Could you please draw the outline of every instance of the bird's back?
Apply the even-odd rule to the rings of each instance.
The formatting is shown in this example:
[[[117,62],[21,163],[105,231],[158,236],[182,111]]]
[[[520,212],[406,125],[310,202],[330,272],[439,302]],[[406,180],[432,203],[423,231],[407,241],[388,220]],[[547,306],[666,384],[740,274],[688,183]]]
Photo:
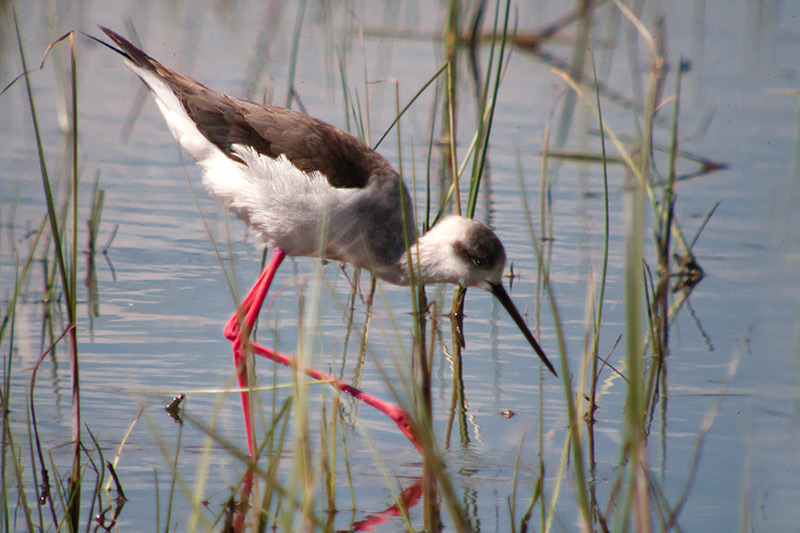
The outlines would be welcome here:
[[[102,28],[122,50],[130,66],[152,91],[159,107],[174,136],[203,169],[203,181],[207,188],[258,233],[268,245],[280,248],[290,255],[319,256],[357,264],[387,278],[405,249],[404,227],[408,227],[411,239],[415,240],[410,196],[389,163],[383,157],[356,138],[329,124],[301,113],[274,106],[264,106],[222,94],[162,65],[115,32]],[[406,226],[401,206],[401,193],[404,197]]]

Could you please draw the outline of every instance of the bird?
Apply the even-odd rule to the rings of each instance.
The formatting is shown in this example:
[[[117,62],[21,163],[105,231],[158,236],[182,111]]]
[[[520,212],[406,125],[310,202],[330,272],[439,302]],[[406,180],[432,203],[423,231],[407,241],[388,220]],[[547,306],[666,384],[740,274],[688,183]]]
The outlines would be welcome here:
[[[357,138],[332,125],[300,112],[274,106],[262,105],[223,94],[161,64],[119,34],[100,25],[101,29],[118,47],[99,41],[123,56],[128,67],[143,81],[151,93],[173,136],[202,169],[202,181],[207,190],[250,227],[273,252],[271,260],[225,326],[224,335],[233,345],[235,367],[240,387],[250,456],[255,450],[245,358],[248,350],[320,379],[330,380],[336,387],[387,414],[413,444],[419,448],[411,420],[403,409],[248,340],[276,271],[285,257],[307,256],[348,263],[366,269],[375,277],[395,285],[410,285],[413,275],[420,284],[444,283],[487,290],[502,304],[545,366],[554,376],[558,375],[501,283],[507,257],[502,243],[494,232],[478,221],[457,215],[446,215],[421,236],[416,231],[411,197],[398,174],[384,157]]]

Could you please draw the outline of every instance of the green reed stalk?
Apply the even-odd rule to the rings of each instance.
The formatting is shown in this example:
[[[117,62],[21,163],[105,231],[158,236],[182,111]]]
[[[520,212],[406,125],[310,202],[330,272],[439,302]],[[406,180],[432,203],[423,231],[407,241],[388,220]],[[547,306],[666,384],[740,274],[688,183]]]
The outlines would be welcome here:
[[[445,172],[449,171],[454,195],[453,207],[456,214],[461,214],[460,193],[457,181],[457,156],[456,151],[458,95],[458,56],[457,56],[460,34],[459,20],[460,8],[458,0],[452,0],[448,1],[446,24],[444,37],[446,52],[447,75],[445,87],[446,93],[443,108],[443,136],[445,140],[447,149],[443,155],[443,159],[449,167],[447,170],[443,164],[443,178]]]
[[[294,85],[297,61],[299,49],[300,39],[304,17],[306,9],[307,0],[301,0],[299,4],[295,22],[295,26],[292,39],[292,45],[290,57],[289,72],[287,83],[286,100],[285,108],[290,109],[294,95]]]
[[[77,252],[77,205],[78,183],[77,148],[78,124],[76,59],[74,47],[74,36],[70,36],[72,99],[73,124],[72,129],[72,144],[71,193],[73,197],[73,242],[68,271],[65,251],[59,226],[58,219],[44,153],[43,144],[36,111],[32,88],[17,18],[15,12],[14,19],[19,51],[25,79],[30,111],[33,124],[42,180],[48,209],[48,215],[57,263],[67,308],[70,343],[70,359],[72,374],[72,427],[73,463],[70,475],[68,505],[69,526],[72,531],[77,531],[79,524],[80,502],[81,438],[80,389],[76,322]]]
[[[16,321],[16,307],[21,288],[19,264],[17,260],[15,287],[6,317],[3,323],[3,332],[8,326],[9,338],[9,348],[4,375],[3,388],[3,394],[0,403],[3,415],[2,432],[2,461],[0,465],[0,479],[2,483],[3,493],[0,497],[0,510],[5,532],[10,530],[11,512],[8,497],[13,491],[7,489],[6,474],[7,470],[6,453],[10,458],[12,468],[8,468],[9,473],[13,469],[18,496],[17,506],[22,508],[25,516],[25,521],[31,531],[34,527],[33,520],[25,489],[22,459],[17,456],[18,447],[14,444],[14,440],[9,422],[11,387],[12,364],[14,349],[14,340]],[[39,515],[39,524],[43,523],[40,510]],[[36,464],[32,458],[31,463]]]
[[[447,71],[449,66],[446,62],[438,70],[434,72],[401,109],[399,109],[399,101],[398,104],[398,110],[395,117],[392,122],[372,148],[376,150],[389,133],[390,133],[394,126],[398,125],[400,119],[427,89],[431,86],[433,82],[437,80],[441,74]]]
[[[660,224],[656,233],[656,245],[658,257],[658,279],[651,306],[653,313],[653,326],[651,330],[653,364],[651,365],[645,398],[649,403],[655,400],[654,395],[657,381],[662,377],[663,362],[668,354],[669,344],[669,287],[671,280],[671,238],[673,234],[675,197],[674,190],[677,174],[676,168],[679,149],[678,140],[678,129],[681,93],[682,68],[678,67],[675,73],[675,97],[673,110],[667,181],[663,193],[663,199],[659,206]]]
[[[467,217],[472,218],[476,207],[477,197],[487,158],[490,137],[497,97],[505,66],[504,60],[510,16],[510,0],[506,0],[502,31],[499,36],[500,40],[497,62],[494,72],[494,78],[487,76],[482,96],[480,108],[483,112],[478,125],[477,146],[474,159],[466,212]],[[495,49],[497,45],[500,10],[500,2],[498,1],[496,8],[489,60],[487,70],[491,71],[493,67]]]
[[[398,161],[398,175],[402,185],[399,189],[401,214],[403,214],[404,244],[406,249],[413,320],[413,355],[412,365],[418,368],[412,387],[413,401],[417,415],[416,434],[423,449],[423,519],[424,527],[429,530],[437,530],[442,520],[439,516],[436,478],[433,457],[436,453],[433,446],[431,387],[428,358],[425,349],[425,336],[426,320],[422,309],[427,306],[424,289],[419,280],[419,264],[413,259],[419,257],[416,239],[411,234],[415,218],[412,211],[412,220],[407,220],[407,211],[403,173],[402,138],[400,116],[399,83],[395,82],[395,101],[398,117],[395,121],[397,137]]]
[[[633,516],[636,530],[644,532],[652,530],[652,520],[650,512],[651,495],[648,475],[646,422],[647,404],[644,387],[644,350],[642,320],[645,281],[643,273],[644,258],[645,204],[652,146],[653,116],[663,64],[658,54],[651,35],[636,16],[618,0],[614,0],[615,4],[637,29],[650,52],[653,67],[643,107],[642,139],[633,170],[637,177],[630,196],[624,275],[625,283],[624,293],[627,382],[623,436],[623,460],[629,464],[629,482],[623,522],[627,528],[629,517]]]
[[[542,281],[553,312],[556,338],[558,343],[561,363],[560,374],[563,383],[569,427],[569,434],[564,451],[562,464],[565,464],[570,451],[574,473],[575,491],[577,492],[579,508],[584,523],[587,528],[591,521],[591,511],[587,489],[586,468],[585,470],[582,432],[575,399],[576,395],[572,388],[564,331],[553,288],[550,283],[549,270],[544,263],[543,254],[533,224],[531,213],[526,201],[526,194],[524,181],[520,172],[520,185],[522,204],[531,238],[531,242],[538,261]],[[548,529],[553,517],[552,511],[547,518],[546,526]],[[562,474],[558,480],[564,479]]]
[[[595,306],[596,312],[594,317],[592,342],[590,351],[591,357],[591,368],[589,397],[588,401],[587,438],[589,467],[591,480],[596,478],[595,438],[594,427],[594,414],[597,409],[597,388],[600,370],[599,363],[600,359],[599,354],[600,331],[603,318],[603,314],[608,267],[610,226],[609,203],[608,172],[604,122],[594,54],[591,54],[597,113],[602,161],[603,181],[603,240],[602,263],[599,282],[599,289]],[[591,505],[593,509],[600,509],[597,500],[595,483],[591,483],[590,487]],[[593,513],[606,530],[605,517],[599,512]]]
[[[293,511],[284,505],[281,514],[283,527],[288,530],[306,530],[314,519],[315,491],[318,481],[314,477],[311,438],[309,423],[310,396],[307,377],[304,372],[292,372],[293,390],[294,430],[292,472],[289,484],[290,492],[294,495],[299,489],[301,507],[299,524],[293,524]],[[322,272],[322,261],[314,261],[314,282],[311,287],[311,293],[307,303],[302,291],[298,303],[298,321],[299,331],[296,358],[306,365],[318,347],[315,341],[320,323],[319,315]],[[322,245],[325,229],[319,237],[318,246]]]

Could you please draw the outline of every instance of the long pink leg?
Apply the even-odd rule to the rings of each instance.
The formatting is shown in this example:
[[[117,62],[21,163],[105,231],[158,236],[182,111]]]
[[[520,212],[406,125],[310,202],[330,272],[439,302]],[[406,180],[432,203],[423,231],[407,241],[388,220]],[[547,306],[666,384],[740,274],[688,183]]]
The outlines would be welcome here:
[[[253,287],[242,302],[239,309],[232,316],[223,330],[225,337],[233,343],[234,362],[239,386],[242,390],[241,395],[248,446],[248,452],[252,456],[255,450],[255,440],[251,417],[251,408],[246,360],[246,341],[249,337],[276,272],[285,257],[285,253],[281,249],[276,249],[270,262],[261,274]]]
[[[417,449],[421,451],[421,447],[411,428],[407,412],[402,408],[392,403],[379,399],[329,375],[323,373],[311,367],[303,365],[297,361],[279,353],[255,343],[250,343],[250,349],[255,353],[285,366],[304,373],[315,380],[330,382],[334,387],[375,408],[385,414],[394,421],[401,431]]]
[[[224,335],[233,343],[234,361],[241,393],[248,444],[248,451],[252,457],[255,449],[254,431],[252,426],[248,377],[245,363],[246,351],[245,339],[248,339],[275,274],[285,255],[283,251],[276,249],[270,262],[242,303],[239,312],[235,313],[224,328]],[[417,449],[421,447],[412,431],[406,411],[397,405],[379,399],[313,368],[301,364],[286,356],[255,343],[248,343],[253,353],[260,355],[297,371],[301,371],[316,380],[328,381],[339,390],[343,391],[377,409],[392,419],[403,433]],[[240,328],[240,315],[242,318]]]

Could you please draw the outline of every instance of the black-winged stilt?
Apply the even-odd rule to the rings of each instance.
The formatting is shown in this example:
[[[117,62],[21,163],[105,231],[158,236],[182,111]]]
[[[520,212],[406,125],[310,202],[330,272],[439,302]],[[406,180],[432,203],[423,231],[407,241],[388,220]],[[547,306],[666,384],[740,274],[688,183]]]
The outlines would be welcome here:
[[[447,216],[419,238],[414,227],[410,194],[386,159],[354,137],[333,126],[300,113],[278,107],[264,106],[224,95],[160,64],[114,31],[100,27],[119,46],[128,66],[149,88],[174,137],[203,170],[203,184],[233,212],[258,233],[266,245],[275,249],[272,259],[223,331],[232,343],[239,384],[241,388],[249,452],[255,451],[245,363],[246,348],[289,367],[300,368],[291,358],[247,341],[277,268],[287,255],[318,257],[350,263],[369,270],[376,277],[397,285],[409,285],[409,269],[405,235],[410,235],[414,268],[419,265],[419,281],[424,284],[447,283],[490,291],[506,309],[550,372],[556,372],[501,284],[507,255],[497,236],[480,222],[457,216]],[[331,380],[339,388],[390,416],[414,445],[418,445],[404,410],[305,366],[302,370],[316,379]]]

